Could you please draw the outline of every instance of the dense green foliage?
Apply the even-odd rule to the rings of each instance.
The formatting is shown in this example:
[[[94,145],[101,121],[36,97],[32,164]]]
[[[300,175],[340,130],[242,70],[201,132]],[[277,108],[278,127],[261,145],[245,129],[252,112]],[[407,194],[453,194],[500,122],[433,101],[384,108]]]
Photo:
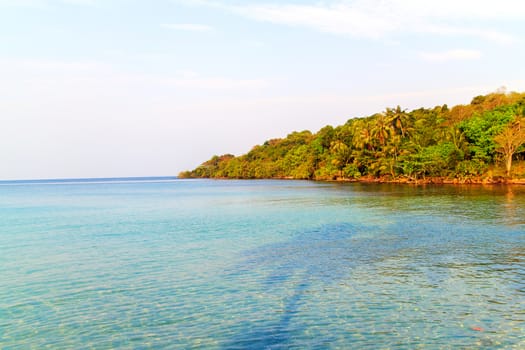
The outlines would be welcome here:
[[[494,93],[489,95],[475,97],[469,105],[459,105],[449,109],[446,104],[429,109],[422,108],[407,112],[398,106],[367,117],[350,119],[343,125],[335,127],[326,126],[313,135],[310,131],[293,132],[283,139],[273,139],[255,147],[245,155],[236,157],[232,155],[215,156],[194,170],[181,173],[179,177],[234,178],[285,178],[326,180],[341,179],[378,178],[386,180],[435,178],[448,178],[465,179],[491,175],[493,168],[498,168],[503,160],[500,144],[507,134],[517,134],[508,128],[519,128],[521,119],[525,114],[525,93]],[[519,140],[510,158],[524,155],[523,141]]]

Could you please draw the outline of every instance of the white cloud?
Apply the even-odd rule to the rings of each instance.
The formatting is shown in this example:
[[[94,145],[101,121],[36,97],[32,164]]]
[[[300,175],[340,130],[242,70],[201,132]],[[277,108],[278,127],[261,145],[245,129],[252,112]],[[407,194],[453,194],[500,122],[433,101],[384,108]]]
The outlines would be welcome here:
[[[431,1],[409,0],[363,0],[347,1],[343,0],[319,2],[313,5],[305,4],[268,3],[263,2],[248,4],[228,5],[224,3],[201,0],[184,0],[183,3],[217,8],[235,13],[255,20],[308,28],[327,33],[365,38],[387,38],[393,35],[407,33],[427,33],[441,35],[474,37],[505,44],[519,41],[511,34],[493,29],[492,21],[521,21],[525,16],[525,7],[520,0],[502,0],[497,2],[485,0],[449,0]]]
[[[79,5],[84,5],[91,6],[96,4],[96,0],[61,0],[62,2],[66,4]]]
[[[508,19],[521,20],[525,14],[525,8],[521,0],[501,0],[497,1],[487,0],[429,0],[425,1],[415,0],[388,0],[384,1],[378,0],[371,0],[365,1],[363,0],[359,2],[370,4],[368,6],[377,6],[381,7],[382,4],[387,4],[398,13],[405,12],[407,17],[414,16],[420,16],[428,18],[433,18],[449,20],[479,19],[482,20],[504,20]]]
[[[0,0],[0,6],[5,7],[42,7],[45,5],[46,1],[44,0]]]
[[[429,25],[426,27],[426,31],[433,34],[455,36],[463,36],[476,37],[484,40],[489,41],[495,42],[501,44],[510,44],[520,41],[512,35],[494,30],[487,29],[473,28],[467,28],[449,25]]]
[[[174,30],[190,31],[199,32],[205,32],[212,31],[213,27],[206,25],[202,24],[188,23],[176,23],[172,24],[161,24],[161,27]]]
[[[462,60],[475,60],[481,58],[481,52],[475,50],[455,49],[457,50],[452,50],[437,52],[422,52],[418,55],[423,59],[430,62],[442,62]]]
[[[128,78],[130,83],[137,83],[144,84],[148,86],[167,87],[181,88],[186,91],[191,90],[201,91],[204,90],[233,90],[238,89],[238,93],[246,89],[255,89],[269,87],[270,81],[266,79],[250,79],[236,78],[217,76],[203,76],[194,71],[188,70],[176,72],[175,76],[154,76],[150,75],[132,76]]]
[[[110,68],[110,66],[101,62],[95,61],[67,61],[49,60],[27,59],[13,60],[15,59],[0,59],[0,64],[12,70],[17,70],[24,71],[27,73],[39,74],[44,73],[55,73],[87,72],[102,71]]]
[[[247,17],[262,21],[265,21],[294,26],[299,26],[308,27],[323,32],[335,34],[346,34],[361,37],[379,37],[396,29],[398,24],[380,16],[376,16],[360,9],[341,4],[334,5],[315,6],[307,5],[255,5],[239,6],[232,8],[233,11]]]
[[[268,86],[268,82],[263,79],[238,79],[222,78],[201,78],[179,79],[172,80],[172,84],[178,87],[190,88],[207,89],[235,89],[258,88],[263,88]]]
[[[54,4],[80,5],[85,6],[91,6],[96,5],[97,0],[0,0],[0,6],[17,7],[25,7],[42,8]]]
[[[22,97],[30,94],[55,98],[61,98],[67,96],[72,99],[97,98],[101,95],[125,94],[127,90],[146,94],[150,91],[163,91],[171,93],[180,92],[199,95],[206,91],[213,90],[217,93],[220,89],[226,93],[241,94],[251,89],[261,89],[270,86],[271,80],[259,78],[242,78],[210,75],[201,75],[197,72],[189,70],[179,71],[172,75],[139,74],[124,71],[113,65],[98,61],[19,60],[13,59],[0,59],[0,75],[3,79],[0,83],[0,96]]]

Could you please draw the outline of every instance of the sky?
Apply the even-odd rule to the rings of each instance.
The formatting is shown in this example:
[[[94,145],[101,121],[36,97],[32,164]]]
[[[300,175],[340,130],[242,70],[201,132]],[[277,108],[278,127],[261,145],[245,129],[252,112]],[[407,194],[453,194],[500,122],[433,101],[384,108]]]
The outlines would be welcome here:
[[[520,0],[330,0],[320,1],[298,0],[243,0],[0,0],[0,179],[26,179],[177,175],[180,171],[194,168],[214,155],[229,153],[240,155],[269,139],[284,137],[292,131],[310,130],[314,133],[326,125],[342,125],[350,118],[370,115],[398,105],[405,109],[469,103],[472,97],[503,89],[525,92],[525,4]]]

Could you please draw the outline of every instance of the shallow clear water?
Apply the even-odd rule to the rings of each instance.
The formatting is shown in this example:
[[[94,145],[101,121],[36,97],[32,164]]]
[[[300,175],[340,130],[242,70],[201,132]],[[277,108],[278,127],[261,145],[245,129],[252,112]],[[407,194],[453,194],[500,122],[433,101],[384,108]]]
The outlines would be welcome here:
[[[486,187],[422,186],[320,183],[292,181],[224,181],[178,180],[157,182],[132,181],[64,182],[51,184],[14,182],[0,184],[0,349],[111,349],[162,349],[291,349],[405,348],[525,349],[525,187]]]

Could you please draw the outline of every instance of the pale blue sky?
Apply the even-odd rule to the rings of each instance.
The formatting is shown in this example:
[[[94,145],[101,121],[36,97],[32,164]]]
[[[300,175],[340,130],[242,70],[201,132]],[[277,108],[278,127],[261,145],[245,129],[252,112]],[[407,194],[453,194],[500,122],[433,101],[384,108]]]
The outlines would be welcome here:
[[[350,118],[367,115],[398,105],[407,109],[469,102],[473,96],[492,92],[504,85],[508,90],[525,91],[525,4],[520,0],[483,1],[459,0],[422,1],[414,0],[303,1],[109,0],[0,0],[0,179],[173,175],[196,166],[213,155],[226,153],[241,154],[270,138],[283,137],[292,131],[308,129],[314,132],[327,124],[340,125]]]

